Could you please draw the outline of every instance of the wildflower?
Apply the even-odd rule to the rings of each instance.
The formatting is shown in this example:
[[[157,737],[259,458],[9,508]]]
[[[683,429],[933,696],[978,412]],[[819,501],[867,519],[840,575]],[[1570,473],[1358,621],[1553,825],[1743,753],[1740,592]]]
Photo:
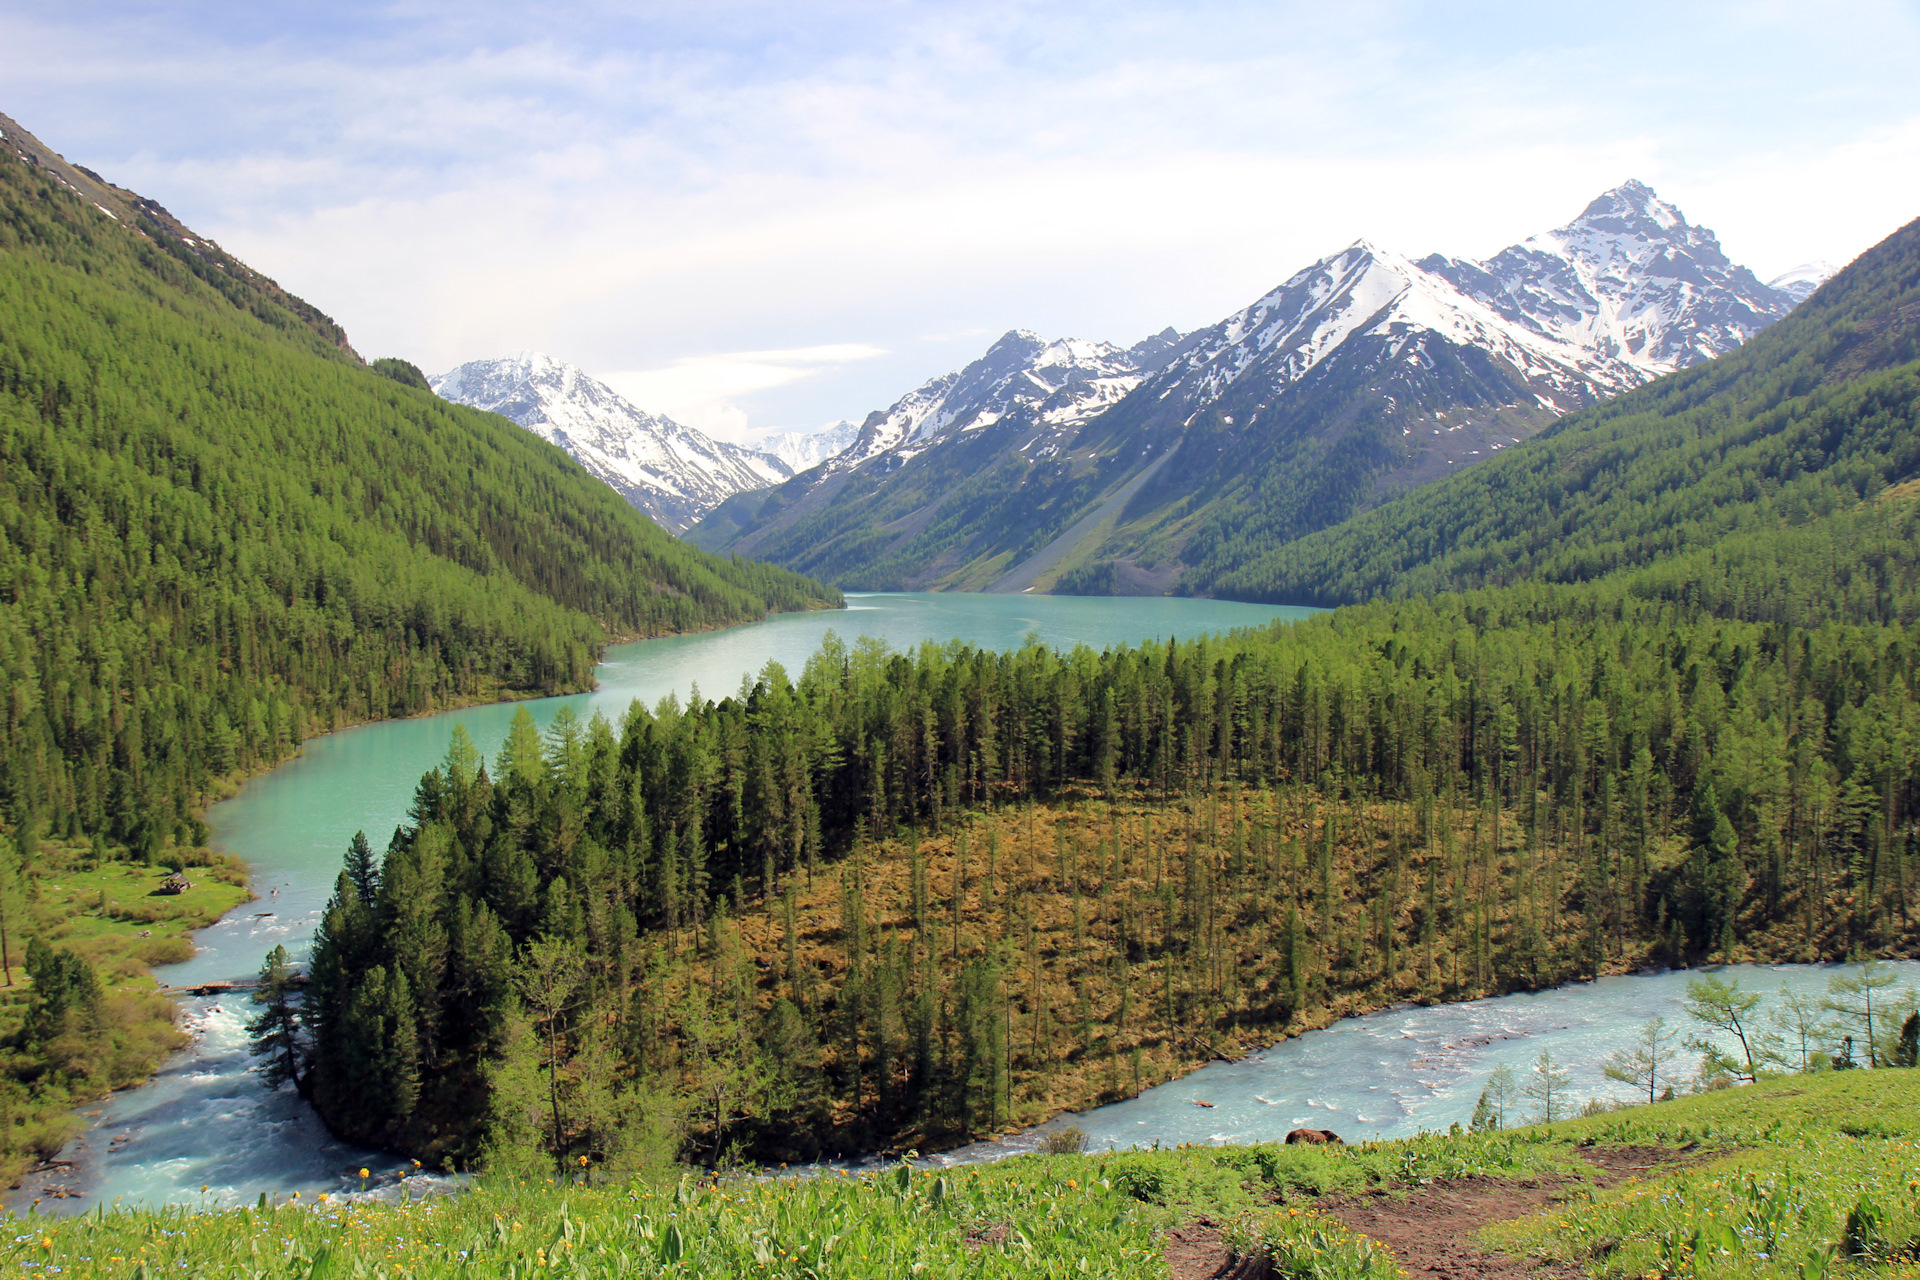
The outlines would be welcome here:
[[[370,1176],[368,1168],[362,1167],[359,1171],[359,1175],[363,1180]]]

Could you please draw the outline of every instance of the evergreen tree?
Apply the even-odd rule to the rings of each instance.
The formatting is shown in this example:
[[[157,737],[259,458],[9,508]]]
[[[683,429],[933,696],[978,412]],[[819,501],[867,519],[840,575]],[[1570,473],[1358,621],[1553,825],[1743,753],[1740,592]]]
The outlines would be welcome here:
[[[307,1051],[301,1021],[294,997],[296,976],[284,946],[277,945],[263,963],[251,999],[261,1009],[247,1024],[250,1054],[260,1060],[257,1068],[271,1091],[283,1085],[291,1082],[304,1097],[311,1091],[305,1068]]]
[[[1663,1017],[1656,1017],[1643,1024],[1631,1047],[1610,1055],[1602,1069],[1608,1078],[1627,1084],[1637,1092],[1644,1090],[1648,1104],[1658,1101],[1660,1083],[1666,1079],[1670,1091],[1675,1052],[1674,1043],[1676,1036]]]

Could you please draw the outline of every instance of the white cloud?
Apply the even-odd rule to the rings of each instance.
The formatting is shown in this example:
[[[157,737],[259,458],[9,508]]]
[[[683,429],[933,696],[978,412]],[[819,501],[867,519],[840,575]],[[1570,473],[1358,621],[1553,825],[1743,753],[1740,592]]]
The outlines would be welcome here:
[[[606,372],[597,376],[637,406],[661,413],[714,436],[743,442],[749,438],[748,413],[736,403],[739,398],[815,376],[826,368],[883,357],[886,350],[869,344],[843,343],[800,348],[742,352],[686,357],[662,368]]]
[[[1920,42],[1911,5],[1875,0],[1820,7],[1618,4],[1608,17],[1502,0],[1464,7],[1381,0],[1342,6],[1215,0],[1101,6],[828,0],[816,5],[574,5],[538,14],[485,1],[356,5],[331,19],[205,0],[159,0],[147,9],[79,0],[38,13],[0,12],[0,67],[16,117],[62,151],[147,194],[339,318],[365,353],[406,355],[427,368],[533,347],[626,382],[636,402],[726,430],[859,416],[966,359],[1007,328],[1118,341],[1209,323],[1359,234],[1408,254],[1482,255],[1570,218],[1597,192],[1629,176],[1647,179],[1764,275],[1816,256],[1844,261],[1920,210]],[[857,359],[793,356],[825,344],[871,352]]]

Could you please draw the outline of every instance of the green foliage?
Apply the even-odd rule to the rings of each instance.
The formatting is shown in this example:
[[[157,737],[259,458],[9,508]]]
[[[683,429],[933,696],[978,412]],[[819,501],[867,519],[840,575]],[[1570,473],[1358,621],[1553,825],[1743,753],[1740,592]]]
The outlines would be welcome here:
[[[1488,1082],[1477,1100],[1469,1125],[1471,1131],[1478,1133],[1495,1132],[1509,1127],[1516,1117],[1516,1109],[1521,1093],[1511,1069],[1504,1064],[1496,1066],[1490,1074]]]
[[[1768,1042],[1756,1029],[1755,1011],[1763,997],[1757,992],[1741,991],[1738,980],[1729,983],[1712,974],[1689,980],[1683,1007],[1689,1016],[1705,1027],[1731,1037],[1737,1045],[1739,1057],[1729,1057],[1714,1040],[1690,1039],[1689,1044],[1707,1054],[1703,1070],[1705,1075],[1731,1074],[1750,1082],[1757,1078],[1759,1070],[1774,1058]]]
[[[605,639],[700,629],[828,602],[830,595],[783,571],[699,554],[670,538],[550,446],[499,418],[457,407],[361,368],[275,288],[182,247],[179,238],[118,223],[12,155],[0,159],[0,674],[13,700],[0,740],[0,814],[67,816],[152,860],[168,845],[194,843],[193,814],[219,780],[277,762],[310,735],[349,723],[500,696],[584,689]]]
[[[268,1088],[274,1090],[290,1082],[305,1092],[304,1062],[306,1047],[295,999],[295,975],[285,946],[277,945],[263,963],[252,998],[260,1010],[247,1024],[250,1052],[260,1060],[259,1070]]]
[[[1667,1027],[1664,1017],[1656,1017],[1645,1022],[1631,1046],[1611,1054],[1602,1068],[1606,1077],[1627,1084],[1637,1092],[1644,1090],[1648,1104],[1658,1101],[1662,1084],[1671,1092],[1675,1067],[1675,1033]]]
[[[1487,1227],[1487,1242],[1533,1260],[1585,1268],[1598,1277],[1680,1274],[1803,1280],[1841,1266],[1869,1274],[1896,1267],[1920,1225],[1913,1170],[1920,1136],[1920,1074],[1856,1072],[1779,1080],[1497,1135],[1441,1134],[1341,1148],[1203,1146],[1097,1155],[1033,1156],[966,1168],[717,1180],[491,1179],[456,1197],[396,1204],[297,1201],[224,1211],[140,1210],[36,1221],[13,1242],[13,1258],[86,1279],[187,1271],[217,1280],[305,1280],[315,1274],[401,1274],[435,1280],[477,1275],[582,1277],[759,1274],[875,1280],[900,1275],[1163,1277],[1158,1232],[1204,1215],[1217,1223],[1242,1259],[1264,1256],[1288,1276],[1391,1279],[1399,1271],[1389,1252],[1301,1202],[1325,1195],[1404,1190],[1469,1178],[1565,1180],[1556,1204],[1540,1216]],[[1648,1149],[1678,1149],[1681,1158],[1603,1190],[1581,1153],[1591,1144],[1633,1147],[1641,1165]]]
[[[1079,1104],[1122,1090],[1136,1048],[1171,1066],[1215,1038],[1306,1019],[1344,999],[1458,998],[1647,962],[1735,954],[1814,959],[1909,945],[1920,864],[1912,832],[1920,790],[1920,649],[1898,624],[1756,624],[1683,602],[1645,599],[1608,582],[1371,604],[1240,636],[1108,650],[984,652],[954,643],[905,655],[830,640],[795,682],[775,666],[722,701],[631,709],[620,725],[558,721],[546,741],[521,717],[488,778],[471,759],[430,774],[382,870],[347,877],[315,957],[316,996],[353,990],[376,968],[405,974],[432,1083],[420,1114],[371,1113],[344,1084],[320,1102],[343,1131],[443,1154],[475,1150],[473,1092],[495,1054],[513,968],[537,939],[565,940],[585,955],[589,1007],[613,1011],[608,1046],[643,1098],[661,1090],[686,1101],[706,1161],[723,1164],[733,1142],[777,1159],[866,1143],[948,1141],[1002,1123],[1018,1103]],[[1086,788],[1119,800],[1110,828],[1062,827],[1043,871],[1028,833],[1021,877],[989,888],[958,850],[932,889],[902,826],[933,832],[1007,802],[1056,801]],[[825,961],[797,964],[781,920],[785,889],[831,864],[834,888],[823,919],[799,928]],[[801,1031],[806,1066],[770,1072],[770,1009],[786,999],[781,1042]],[[1052,961],[1036,947],[1041,902],[1072,912]],[[889,875],[916,885],[889,928]],[[369,1056],[342,1040],[334,1058],[348,1074]]]
[[[395,357],[382,357],[374,360],[368,367],[375,373],[399,383],[423,391],[430,391],[431,387],[424,373],[412,363]]]
[[[1703,1142],[1728,1153],[1706,1165],[1681,1164],[1604,1191],[1596,1191],[1542,1217],[1488,1228],[1488,1241],[1547,1263],[1582,1266],[1597,1277],[1686,1274],[1802,1280],[1827,1275],[1838,1261],[1865,1272],[1899,1264],[1901,1251],[1920,1235],[1920,1186],[1913,1178],[1920,1151],[1920,1089],[1911,1072],[1857,1072],[1798,1076],[1564,1124],[1541,1134],[1541,1141],[1586,1140],[1657,1147]]]

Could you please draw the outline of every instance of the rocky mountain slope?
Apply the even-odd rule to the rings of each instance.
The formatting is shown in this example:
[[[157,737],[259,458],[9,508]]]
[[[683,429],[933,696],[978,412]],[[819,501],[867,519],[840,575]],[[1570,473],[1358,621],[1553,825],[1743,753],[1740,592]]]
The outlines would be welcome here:
[[[1124,399],[1177,348],[1181,336],[1171,327],[1128,348],[1074,339],[1050,340],[1028,330],[1011,330],[965,368],[930,380],[886,408],[869,413],[845,449],[771,493],[745,494],[727,503],[687,536],[701,546],[787,542],[786,531],[798,529],[797,540],[821,537],[822,531],[812,519],[834,506],[852,476],[861,478],[844,500],[851,503],[873,483],[932,451],[945,459],[966,458],[968,467],[996,456],[1000,440],[1027,459],[1052,457],[1085,423]],[[912,499],[890,492],[886,501],[889,511]],[[827,517],[836,522],[846,511]]]
[[[1711,230],[1695,226],[1643,184],[1632,181],[1597,198],[1572,222],[1480,262],[1433,256],[1416,262],[1362,241],[1320,260],[1218,324],[1183,337],[1170,331],[1124,353],[1090,343],[1049,346],[1078,348],[1072,404],[1051,405],[1034,384],[1038,338],[1012,333],[969,369],[932,382],[864,423],[860,441],[827,467],[722,506],[690,537],[706,546],[755,554],[852,586],[1119,591],[1198,589],[1233,564],[1510,447],[1566,414],[1734,348],[1787,313],[1823,277],[1820,265],[1797,269],[1773,287],[1726,258]],[[1019,388],[990,404],[980,387]]]
[[[779,457],[715,440],[690,427],[633,406],[606,385],[569,364],[537,352],[523,351],[510,358],[471,361],[431,380],[432,389],[443,399],[500,414],[569,452],[589,472],[619,492],[634,507],[676,534],[732,494],[764,488],[791,477],[795,469]]]

